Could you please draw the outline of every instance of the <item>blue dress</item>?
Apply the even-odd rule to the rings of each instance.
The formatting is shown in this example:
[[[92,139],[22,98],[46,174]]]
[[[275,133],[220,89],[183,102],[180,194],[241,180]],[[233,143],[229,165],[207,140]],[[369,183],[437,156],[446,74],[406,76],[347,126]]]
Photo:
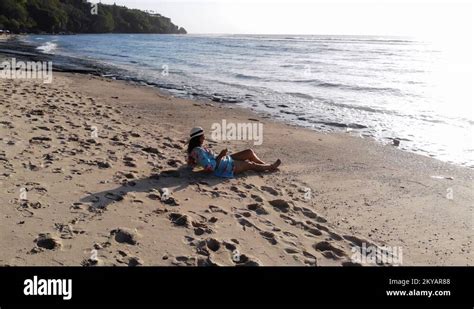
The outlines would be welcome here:
[[[214,175],[218,177],[231,178],[234,176],[234,161],[230,155],[224,156],[220,161],[218,167],[216,162],[217,155],[211,150],[207,148],[203,147],[195,147],[192,151],[189,157],[189,164],[194,167],[195,165],[199,165],[207,171],[212,171]]]

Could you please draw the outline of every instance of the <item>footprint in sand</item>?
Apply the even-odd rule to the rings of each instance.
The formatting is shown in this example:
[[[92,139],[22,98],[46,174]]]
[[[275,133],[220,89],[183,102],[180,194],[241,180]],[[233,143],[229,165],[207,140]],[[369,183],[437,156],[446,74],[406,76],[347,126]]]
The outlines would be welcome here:
[[[195,233],[197,236],[196,231],[197,230],[202,230],[204,234],[205,233],[211,234],[214,232],[205,222],[191,221],[191,225],[195,228]]]
[[[216,217],[212,217],[208,219],[208,222],[212,224],[216,223],[218,220],[218,218]]]
[[[188,215],[184,215],[179,213],[171,213],[169,216],[170,221],[175,225],[177,226],[184,227],[189,227],[192,220],[191,219]]]
[[[35,241],[37,247],[42,248],[48,250],[56,250],[61,248],[62,244],[60,240],[56,237],[49,233],[45,233],[43,234],[39,234]]]
[[[170,206],[179,206],[180,204],[176,198],[172,197],[166,197],[168,198],[164,199],[163,194],[160,199],[162,202],[163,203]]]
[[[232,191],[236,193],[237,193],[238,196],[243,198],[247,197],[247,194],[243,191],[238,188],[240,187],[235,186],[231,186],[230,189]]]
[[[262,265],[262,263],[256,259],[253,258],[241,253],[241,251],[237,248],[236,244],[240,243],[236,239],[232,239],[231,242],[225,241],[222,242],[222,245],[229,251],[232,262],[237,266],[258,266]]]
[[[240,213],[242,214],[241,215],[247,218],[251,217],[253,215],[249,212],[245,211]]]
[[[261,231],[260,234],[263,238],[267,240],[270,244],[275,245],[279,242],[276,239],[276,235],[274,233],[266,231]]]
[[[247,209],[248,209],[255,212],[258,215],[267,215],[270,213],[264,208],[263,204],[255,203],[247,205]]]
[[[208,247],[211,251],[216,252],[220,249],[221,245],[221,243],[217,240],[213,238],[208,238],[206,241],[207,249]]]
[[[359,247],[362,247],[364,243],[365,243],[367,247],[372,245],[371,243],[365,240],[363,240],[357,237],[350,235],[344,235],[343,238],[349,241],[355,245]]]
[[[313,245],[314,249],[321,252],[325,257],[332,259],[337,259],[341,257],[345,256],[345,254],[343,250],[334,246],[334,245],[327,241],[323,241]]]
[[[235,218],[236,217],[238,222],[242,225],[244,231],[248,227],[252,227],[259,231],[260,231],[260,228],[259,228],[254,224],[250,221],[244,218],[242,218],[240,214],[235,214]]]
[[[213,261],[212,261],[211,257],[207,257],[205,258],[199,257],[197,261],[197,266],[202,266],[200,267],[209,266],[219,266],[218,264]]]
[[[194,233],[196,236],[200,236],[204,234],[205,232],[206,231],[202,228],[199,227],[194,229]]]
[[[314,224],[314,223],[310,221],[306,221],[306,224],[305,222],[296,220],[288,216],[281,214],[280,216],[286,223],[290,224],[310,233],[310,234],[305,235],[311,237],[316,236],[320,236],[324,233],[321,232],[321,230],[327,231],[326,232],[331,235],[332,234],[336,235],[333,239],[340,240],[335,237],[338,235],[336,234],[331,232],[326,228],[318,224]]]
[[[144,265],[144,261],[139,257],[131,256],[126,252],[121,250],[118,251],[118,256],[116,256],[116,261],[120,263],[125,264],[130,267],[134,267]]]
[[[319,229],[307,227],[309,228],[305,229],[306,230],[312,235],[317,236],[321,236],[323,234]]]
[[[251,198],[255,200],[255,201],[260,203],[264,201],[263,198],[258,195],[254,194],[251,194]]]
[[[330,229],[325,226],[322,225],[317,223],[318,224],[315,224],[311,222],[307,222],[307,223],[312,225],[316,227],[318,229],[324,231],[333,239],[338,241],[343,240],[343,237],[342,237],[336,233],[331,231]]]
[[[300,251],[294,248],[285,248],[284,251],[289,254],[299,254],[300,252]]]
[[[128,167],[136,168],[137,166],[136,159],[133,157],[128,155],[123,157],[123,164]]]
[[[171,263],[176,266],[196,266],[197,264],[197,259],[196,257],[182,256],[177,256]]]
[[[279,195],[278,191],[273,188],[269,186],[262,186],[259,188],[263,191],[270,193],[272,195],[277,196]]]
[[[290,209],[290,206],[288,202],[282,199],[278,199],[270,201],[269,200],[270,206],[271,204],[274,208],[276,210],[280,212],[288,213]]]
[[[305,216],[311,219],[315,219],[317,222],[322,223],[326,223],[327,221],[326,219],[313,212],[313,211],[307,208],[303,207],[294,207],[294,210],[300,212]]]
[[[308,251],[303,251],[303,255],[305,258],[304,263],[311,266],[317,266],[317,258],[313,255],[307,252]]]
[[[209,211],[213,213],[222,213],[226,215],[228,214],[228,212],[217,206],[210,205],[209,207]]]

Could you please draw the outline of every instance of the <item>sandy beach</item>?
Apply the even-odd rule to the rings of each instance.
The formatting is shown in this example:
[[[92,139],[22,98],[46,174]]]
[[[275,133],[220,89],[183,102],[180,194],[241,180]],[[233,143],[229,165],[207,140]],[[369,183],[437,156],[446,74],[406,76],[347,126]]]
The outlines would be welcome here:
[[[403,265],[473,265],[472,245],[474,192],[473,183],[474,171],[400,150],[393,146],[345,134],[325,134],[280,123],[234,106],[172,98],[153,88],[89,75],[55,73],[52,85],[30,80],[0,80],[0,206],[0,265],[105,266],[199,265],[324,266],[354,265],[352,248],[363,245],[399,247],[403,249]],[[208,133],[213,123],[221,123],[224,118],[229,122],[258,122],[264,125],[263,145],[255,145],[250,141],[210,141],[209,145],[217,152],[226,147],[233,152],[251,148],[270,163],[279,157],[283,162],[279,172],[268,174],[251,173],[231,179],[221,179],[185,169],[185,141],[191,126],[202,126]],[[170,198],[162,199],[163,192],[170,192]]]

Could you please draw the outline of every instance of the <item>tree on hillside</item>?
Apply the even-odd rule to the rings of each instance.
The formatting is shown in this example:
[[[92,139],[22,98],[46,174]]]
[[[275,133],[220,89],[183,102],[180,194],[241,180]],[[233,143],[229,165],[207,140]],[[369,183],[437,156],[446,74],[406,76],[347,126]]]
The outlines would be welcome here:
[[[97,15],[91,14],[91,4],[85,1],[77,0],[0,0],[0,28],[5,28],[15,32],[46,33],[60,33],[64,32],[79,33],[108,33],[112,32],[137,33],[187,33],[184,29],[173,24],[170,19],[158,14],[152,14],[142,11],[134,9],[129,9],[123,6],[99,4]]]

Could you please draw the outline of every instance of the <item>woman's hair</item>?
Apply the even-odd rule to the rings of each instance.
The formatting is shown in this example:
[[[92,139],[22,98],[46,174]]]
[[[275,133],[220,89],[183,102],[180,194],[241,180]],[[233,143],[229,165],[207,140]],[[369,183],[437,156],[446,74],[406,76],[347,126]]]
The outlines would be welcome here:
[[[200,139],[202,135],[198,136],[197,136],[193,138],[192,138],[188,144],[188,148],[187,150],[188,154],[191,154],[192,150],[196,147],[197,147],[201,146],[201,142]]]

